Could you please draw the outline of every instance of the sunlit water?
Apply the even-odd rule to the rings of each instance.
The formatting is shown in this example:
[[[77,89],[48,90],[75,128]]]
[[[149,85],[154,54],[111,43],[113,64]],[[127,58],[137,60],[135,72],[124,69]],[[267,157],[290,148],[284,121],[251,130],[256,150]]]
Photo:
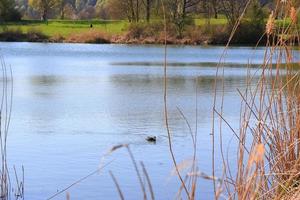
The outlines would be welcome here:
[[[115,144],[129,144],[137,161],[143,161],[150,175],[156,199],[173,199],[178,191],[179,182],[177,177],[172,175],[173,167],[168,149],[167,135],[164,123],[163,102],[163,70],[164,48],[160,46],[96,45],[78,44],[2,43],[0,43],[2,55],[13,70],[14,85],[13,110],[8,142],[9,166],[15,165],[19,172],[22,165],[25,169],[25,199],[45,199],[98,168],[102,157]],[[194,132],[196,125],[196,112],[198,108],[198,138],[197,157],[200,171],[211,174],[211,120],[214,76],[216,72],[216,65],[224,47],[182,47],[170,46],[168,50],[168,60],[173,66],[168,67],[168,105],[171,129],[177,162],[192,158],[192,145],[189,130],[178,109],[184,113]],[[108,172],[112,171],[117,179],[126,199],[142,199],[142,194],[138,180],[126,149],[121,149],[105,159],[105,163],[113,161],[99,173],[91,177],[68,190],[72,199],[118,199],[117,190]],[[225,99],[224,116],[233,123],[233,127],[238,128],[240,99],[236,89],[245,89],[246,65],[250,58],[252,63],[260,63],[265,49],[260,48],[255,51],[251,48],[237,47],[229,50],[225,63],[231,63],[232,67],[225,67]],[[201,200],[212,198],[212,181],[199,179],[198,196]],[[234,161],[236,155],[234,145],[229,145],[234,135],[226,128],[223,135],[226,147],[230,146],[230,159]],[[156,144],[149,143],[144,139],[149,135],[157,136]],[[217,154],[217,170],[221,172],[220,158]],[[54,199],[66,199],[64,193]],[[218,88],[218,97],[222,89]]]

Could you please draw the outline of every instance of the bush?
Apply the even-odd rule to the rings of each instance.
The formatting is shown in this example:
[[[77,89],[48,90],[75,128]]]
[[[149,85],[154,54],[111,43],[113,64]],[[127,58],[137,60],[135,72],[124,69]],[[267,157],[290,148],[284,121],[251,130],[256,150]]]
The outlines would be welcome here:
[[[263,33],[264,35],[265,29],[265,25],[266,11],[265,9],[261,7],[260,3],[256,0],[254,0],[251,4],[247,12],[245,17],[241,22],[232,39],[231,43],[234,44],[242,44],[246,45],[251,44],[255,44],[260,40],[261,43],[265,42],[265,37],[262,38]],[[233,28],[229,26],[224,29],[215,29],[215,31],[212,35],[212,43],[215,44],[223,44],[227,43],[228,40],[231,32]]]
[[[127,29],[128,31],[126,35],[127,38],[140,39],[151,37],[152,38],[158,38],[162,35],[159,33],[164,32],[164,23],[162,22],[154,22],[150,23],[131,23]],[[174,26],[169,24],[167,28],[168,34],[169,37],[173,37],[176,35],[176,31],[174,27]]]
[[[1,0],[0,3],[0,20],[3,21],[17,21],[21,20],[21,13],[17,10],[16,10],[14,6],[15,6],[15,2],[11,0]]]
[[[210,34],[211,35],[211,39],[210,43],[213,44],[226,44],[229,38],[230,31],[228,26],[216,26]]]
[[[264,33],[265,30],[264,27],[247,22],[245,22],[241,24],[236,33],[232,41],[232,43],[245,44],[256,44],[259,40],[262,42],[266,41],[265,40],[265,38],[261,38]],[[260,40],[261,39],[263,40]]]
[[[81,11],[79,12],[78,17],[78,18],[82,20],[85,19],[92,19],[96,17],[96,11],[94,7],[93,6],[89,6],[87,7]]]
[[[24,41],[26,37],[26,34],[23,33],[21,29],[4,29],[3,32],[0,33],[0,40],[3,41],[15,42],[18,41]]]
[[[30,29],[28,30],[26,36],[27,34],[26,40],[30,42],[43,42],[48,41],[48,37],[39,30],[37,29]]]
[[[106,43],[110,43],[110,37],[104,33],[99,31],[95,31],[94,30],[86,32],[85,32],[72,35],[66,38],[65,42],[78,43],[96,43],[101,44]]]
[[[3,29],[3,32],[0,33],[0,39],[1,41],[18,42],[26,41],[33,42],[43,42],[48,41],[48,37],[41,32],[35,29],[31,29],[26,33],[24,32],[19,28],[15,29]]]
[[[189,39],[191,43],[196,44],[201,44],[206,41],[208,41],[208,35],[206,34],[204,34],[203,29],[199,27],[195,26],[188,26],[185,31],[184,33],[184,37],[188,38]]]
[[[175,28],[176,32],[176,36],[179,40],[180,39],[183,37],[184,30],[185,31],[187,26],[194,26],[195,24],[193,19],[192,18],[187,16],[187,17],[184,18],[180,17],[176,18],[171,20]]]
[[[14,9],[11,9],[7,14],[5,17],[5,21],[19,21],[21,20],[21,16],[22,17],[20,12]]]

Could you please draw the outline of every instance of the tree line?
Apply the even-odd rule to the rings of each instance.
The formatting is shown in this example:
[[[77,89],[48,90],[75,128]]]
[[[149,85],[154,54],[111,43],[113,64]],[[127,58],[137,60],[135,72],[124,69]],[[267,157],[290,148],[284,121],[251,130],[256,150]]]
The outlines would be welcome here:
[[[177,38],[182,38],[187,26],[193,25],[195,18],[206,18],[209,24],[210,18],[218,18],[221,16],[226,18],[228,23],[228,30],[231,30],[239,16],[243,13],[248,0],[0,0],[0,21],[6,21],[22,19],[37,19],[45,21],[49,19],[79,19],[126,20],[131,24],[135,25],[148,24],[152,22],[162,22],[165,13],[168,24],[171,25]],[[251,0],[247,14],[247,19],[243,21],[240,27],[241,32],[239,36],[241,38],[255,35],[258,36],[263,32],[265,27],[264,23],[267,16],[277,3],[284,3],[284,0]],[[299,8],[300,0],[290,0],[286,2],[294,5]],[[145,27],[136,27],[132,26],[137,34],[140,30],[145,31]],[[218,34],[217,28],[215,31]]]
[[[190,15],[197,15],[201,13],[204,17],[211,17],[218,18],[219,14],[225,15],[229,22],[234,22],[241,13],[246,4],[247,0],[0,0],[0,16],[2,19],[13,20],[12,15],[18,15],[25,18],[46,20],[50,18],[71,19],[89,19],[93,18],[104,19],[126,19],[130,22],[135,22],[144,21],[148,22],[153,18],[162,18],[162,9],[161,2],[163,2],[169,19],[177,22],[180,27]],[[275,0],[259,0],[261,7],[271,3]]]

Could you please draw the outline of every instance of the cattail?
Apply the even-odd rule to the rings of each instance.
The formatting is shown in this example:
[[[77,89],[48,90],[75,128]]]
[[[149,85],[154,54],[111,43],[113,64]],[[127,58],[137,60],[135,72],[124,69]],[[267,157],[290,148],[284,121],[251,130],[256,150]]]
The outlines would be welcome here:
[[[250,156],[249,163],[249,165],[252,165],[254,163],[258,164],[258,163],[262,162],[264,158],[265,150],[264,145],[260,143],[261,144],[257,144],[254,149]]]
[[[294,24],[298,23],[297,22],[297,12],[295,8],[295,7],[292,6],[290,10],[290,14],[291,22]]]
[[[70,193],[68,191],[66,194],[66,200],[70,200]]]
[[[273,15],[273,10],[269,16],[266,26],[266,31],[267,35],[271,35],[272,34],[275,27],[275,21]]]

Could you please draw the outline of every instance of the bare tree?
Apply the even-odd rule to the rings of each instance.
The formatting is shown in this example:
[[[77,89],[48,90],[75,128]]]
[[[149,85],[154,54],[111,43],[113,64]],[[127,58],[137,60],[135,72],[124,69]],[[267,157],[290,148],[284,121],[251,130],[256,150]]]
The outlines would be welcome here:
[[[220,1],[220,5],[222,9],[222,10],[226,16],[230,25],[233,26],[236,21],[242,13],[247,3],[247,0],[218,0]]]
[[[151,3],[151,0],[146,0],[146,21],[149,22],[150,20],[151,5],[152,1]]]
[[[102,7],[106,9],[109,16],[115,19],[122,19],[127,18],[129,22],[138,22],[139,20],[139,16],[140,2],[136,0],[110,0],[103,3],[104,4],[99,4],[98,7]]]
[[[59,5],[60,3],[59,7],[60,13],[60,18],[63,20],[65,18],[65,14],[66,6],[68,2],[65,0],[60,0]]]
[[[130,10],[131,16],[129,14],[128,18],[130,22],[134,21],[136,19],[135,14],[134,4],[133,0],[129,0],[128,7],[127,9]]]
[[[136,0],[136,17],[135,21],[138,22],[139,22],[139,8],[140,10],[139,4],[139,0]]]
[[[182,37],[183,31],[186,24],[186,20],[187,16],[193,9],[193,8],[199,4],[201,0],[168,0],[167,3],[168,7],[170,11],[172,23],[173,22],[177,28],[178,36],[181,37]]]
[[[211,0],[211,3],[214,14],[214,18],[217,19],[218,17],[218,8],[219,0]]]
[[[59,2],[58,0],[29,0],[29,5],[33,8],[37,10],[41,13],[41,16],[42,20],[47,21],[49,12],[52,8],[53,9],[58,6]]]

